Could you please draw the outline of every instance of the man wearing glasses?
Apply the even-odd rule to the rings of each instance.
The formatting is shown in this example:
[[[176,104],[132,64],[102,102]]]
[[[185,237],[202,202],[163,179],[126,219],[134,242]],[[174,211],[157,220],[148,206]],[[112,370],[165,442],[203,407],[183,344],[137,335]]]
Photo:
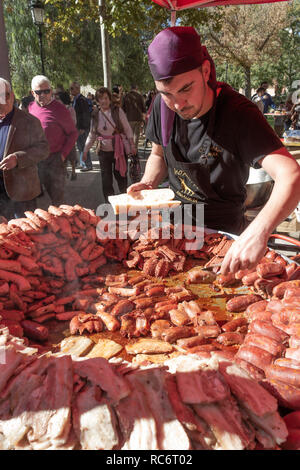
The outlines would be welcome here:
[[[40,194],[41,189],[37,166],[40,161],[46,159],[49,153],[48,143],[39,120],[14,106],[15,97],[11,85],[7,80],[0,78],[0,214],[7,219],[24,217],[24,211],[34,211],[36,207],[36,197]]]
[[[50,149],[50,154],[48,158],[39,164],[39,173],[41,182],[46,189],[53,205],[58,206],[63,203],[64,199],[65,175],[65,167],[64,162],[70,152],[74,146],[78,135],[76,127],[69,111],[63,104],[53,98],[53,91],[50,82],[46,76],[35,76],[32,80],[32,91],[35,101],[28,106],[29,113],[33,115],[39,119],[46,135]]]

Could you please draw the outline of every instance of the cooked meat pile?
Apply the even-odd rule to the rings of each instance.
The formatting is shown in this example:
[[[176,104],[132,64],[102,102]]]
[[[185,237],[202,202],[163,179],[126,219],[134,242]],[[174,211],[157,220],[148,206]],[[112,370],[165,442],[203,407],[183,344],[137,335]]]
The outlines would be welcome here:
[[[284,421],[279,415],[275,398],[238,366],[221,353],[207,353],[201,357],[194,355],[180,356],[166,362],[165,367],[157,366],[134,367],[128,363],[112,363],[102,358],[79,358],[69,355],[38,355],[34,349],[26,346],[23,339],[17,339],[10,335],[6,327],[0,330],[0,354],[6,359],[0,363],[0,448],[4,450],[13,449],[82,449],[86,450],[111,449],[142,450],[229,449],[236,450],[260,448],[277,448],[286,440],[288,432]]]
[[[223,276],[217,272],[232,241],[220,234],[205,234],[203,246],[196,250],[189,249],[189,239],[175,237],[175,227],[170,227],[170,237],[166,238],[162,229],[151,229],[137,239],[122,237],[118,224],[107,229],[115,229],[117,238],[98,234],[99,219],[93,211],[77,206],[63,205],[26,213],[26,218],[13,220],[0,227],[0,449],[234,449],[275,448],[285,441],[287,434],[285,426],[277,411],[277,403],[291,409],[300,410],[300,267],[295,263],[288,264],[280,255],[268,250],[255,268]],[[246,286],[249,293],[234,296],[227,301],[226,310],[231,319],[225,323],[216,321],[215,311],[204,308],[193,291],[195,284],[209,284],[214,291],[222,293],[228,287]],[[47,322],[52,319],[69,322],[71,336],[62,341],[59,352],[40,355],[49,335]],[[124,350],[133,357],[132,363],[118,362],[116,357],[124,347],[107,337],[95,343],[86,335],[103,331],[116,332],[128,340]],[[124,272],[120,274],[101,274],[104,265],[117,262]],[[166,277],[179,275],[184,272],[184,281],[169,286]],[[188,269],[188,257],[198,260],[200,265]]]

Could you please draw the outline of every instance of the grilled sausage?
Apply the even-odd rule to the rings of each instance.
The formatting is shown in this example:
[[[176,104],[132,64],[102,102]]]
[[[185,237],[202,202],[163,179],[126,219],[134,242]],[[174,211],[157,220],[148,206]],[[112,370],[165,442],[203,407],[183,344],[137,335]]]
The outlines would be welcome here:
[[[271,353],[262,349],[258,347],[246,344],[247,345],[242,345],[237,353],[236,357],[237,357],[246,361],[262,370],[271,363],[274,357]]]
[[[45,326],[33,321],[29,320],[25,320],[21,322],[21,325],[24,331],[24,334],[30,339],[38,341],[45,341],[48,339],[49,333],[48,328],[45,327]]]
[[[300,387],[300,370],[298,369],[294,369],[290,367],[283,367],[279,365],[271,364],[273,365],[268,365],[265,370],[266,377],[269,379],[273,379],[296,387]]]
[[[264,321],[258,320],[254,320],[256,321],[251,322],[248,329],[249,333],[256,333],[273,339],[279,343],[286,341],[288,339],[288,335],[286,333],[272,325],[272,324]]]
[[[228,311],[238,313],[244,311],[250,304],[263,300],[261,296],[254,294],[246,294],[248,295],[243,295],[235,297],[229,300],[226,304],[226,308]]]
[[[285,266],[276,262],[268,262],[270,263],[266,263],[258,264],[256,270],[260,278],[268,278],[282,275],[285,271]]]

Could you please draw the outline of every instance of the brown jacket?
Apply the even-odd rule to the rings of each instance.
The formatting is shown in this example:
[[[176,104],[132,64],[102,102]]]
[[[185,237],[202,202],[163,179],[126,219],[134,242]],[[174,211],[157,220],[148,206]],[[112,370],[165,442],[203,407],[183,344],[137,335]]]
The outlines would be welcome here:
[[[9,198],[15,201],[28,201],[33,199],[39,195],[41,190],[37,164],[48,157],[49,153],[49,146],[43,130],[39,120],[30,114],[16,108],[9,128],[7,140],[3,158],[13,153],[17,156],[17,166],[11,170],[3,171],[3,178],[6,191]]]

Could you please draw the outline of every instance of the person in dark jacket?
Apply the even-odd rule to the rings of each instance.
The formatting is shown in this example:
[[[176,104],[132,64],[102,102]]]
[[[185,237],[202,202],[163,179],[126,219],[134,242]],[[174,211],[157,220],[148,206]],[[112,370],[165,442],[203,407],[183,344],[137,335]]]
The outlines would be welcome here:
[[[138,149],[138,144],[141,130],[145,117],[146,109],[144,99],[142,95],[137,91],[137,85],[131,85],[131,91],[126,94],[123,101],[122,107],[125,113],[133,132],[135,148]]]
[[[47,158],[49,154],[49,146],[40,122],[37,118],[24,111],[14,107],[14,94],[11,85],[7,80],[0,78],[0,214],[7,219],[24,217],[24,211],[33,211],[37,208],[36,199],[41,194],[41,186],[38,171],[38,163]]]
[[[80,171],[88,171],[92,170],[92,163],[91,159],[90,152],[88,154],[85,163],[82,158],[83,156],[83,152],[86,140],[89,133],[90,128],[91,112],[90,114],[89,104],[87,100],[80,92],[80,84],[77,82],[73,82],[70,87],[70,92],[73,97],[73,106],[75,110],[76,114],[77,127],[79,135],[77,141],[77,145],[80,155]]]

